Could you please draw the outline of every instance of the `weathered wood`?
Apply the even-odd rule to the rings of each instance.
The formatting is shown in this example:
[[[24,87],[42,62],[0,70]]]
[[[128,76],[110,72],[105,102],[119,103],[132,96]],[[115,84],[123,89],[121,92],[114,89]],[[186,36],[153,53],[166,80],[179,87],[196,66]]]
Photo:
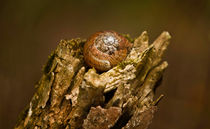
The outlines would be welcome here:
[[[169,43],[170,38],[171,38],[168,32],[164,32],[149,46],[147,32],[143,32],[135,41],[129,38],[134,44],[132,49],[126,59],[115,67],[104,73],[99,73],[94,69],[88,68],[85,64],[82,53],[85,40],[76,39],[68,40],[62,40],[56,49],[51,55],[43,70],[43,75],[42,77],[36,86],[36,91],[29,104],[20,116],[15,128],[16,129],[31,128],[29,129],[58,128],[71,129],[86,128],[84,129],[93,128],[98,129],[121,128],[126,129],[131,128],[146,129],[151,122],[155,112],[157,109],[157,103],[159,99],[154,101],[154,90],[158,83],[161,79],[164,71],[167,67],[167,61],[162,62],[162,57]]]

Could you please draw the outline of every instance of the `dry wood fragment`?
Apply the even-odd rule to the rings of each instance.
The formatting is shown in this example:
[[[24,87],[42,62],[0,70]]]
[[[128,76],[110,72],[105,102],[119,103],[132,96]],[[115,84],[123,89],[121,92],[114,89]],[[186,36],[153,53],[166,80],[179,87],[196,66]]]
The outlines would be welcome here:
[[[133,42],[134,44],[131,51],[125,60],[115,67],[104,73],[99,73],[94,69],[88,69],[85,64],[82,53],[85,40],[76,39],[68,40],[62,40],[56,49],[49,58],[48,61],[43,70],[43,74],[40,80],[36,85],[36,90],[29,104],[21,114],[17,123],[14,129],[21,129],[25,128],[34,129],[52,128],[77,129],[83,128],[86,129],[97,129],[101,128],[106,129],[112,128],[113,129],[147,129],[151,122],[155,112],[157,111],[157,104],[159,100],[154,101],[154,89],[161,80],[164,71],[168,65],[166,61],[162,61],[162,57],[169,43],[171,37],[168,32],[163,32],[153,43],[149,45],[148,40],[149,38],[147,32],[145,31]]]

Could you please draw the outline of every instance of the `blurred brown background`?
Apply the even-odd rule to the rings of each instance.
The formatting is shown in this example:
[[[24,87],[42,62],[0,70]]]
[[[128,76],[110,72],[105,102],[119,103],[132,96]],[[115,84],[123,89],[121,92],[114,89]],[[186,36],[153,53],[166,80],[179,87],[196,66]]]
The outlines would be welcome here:
[[[0,129],[6,129],[13,128],[16,122],[18,115],[30,100],[34,92],[34,84],[40,79],[42,66],[46,63],[48,55],[56,46],[61,39],[69,39],[79,37],[86,38],[91,34],[100,30],[114,30],[120,33],[129,33],[133,37],[140,35],[142,31],[147,30],[150,36],[150,43],[163,31],[166,30],[170,32],[172,36],[171,43],[164,59],[169,62],[169,66],[165,74],[162,85],[157,89],[157,96],[163,93],[165,96],[159,105],[159,110],[156,114],[150,129],[210,129],[210,0],[184,0],[180,1],[174,0],[132,0],[128,1],[120,0],[73,0],[75,1],[67,0],[1,0],[0,3]]]

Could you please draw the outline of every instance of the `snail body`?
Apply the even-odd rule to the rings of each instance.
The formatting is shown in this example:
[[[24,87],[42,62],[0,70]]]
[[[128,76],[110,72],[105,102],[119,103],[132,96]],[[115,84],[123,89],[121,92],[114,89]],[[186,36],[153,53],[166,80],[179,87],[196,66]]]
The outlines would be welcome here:
[[[106,71],[117,65],[119,63],[125,59],[129,50],[132,46],[132,44],[124,37],[113,31],[100,31],[102,32],[97,32],[90,37],[85,44],[83,53],[84,55],[84,59],[88,66],[93,67],[97,70],[100,71]]]

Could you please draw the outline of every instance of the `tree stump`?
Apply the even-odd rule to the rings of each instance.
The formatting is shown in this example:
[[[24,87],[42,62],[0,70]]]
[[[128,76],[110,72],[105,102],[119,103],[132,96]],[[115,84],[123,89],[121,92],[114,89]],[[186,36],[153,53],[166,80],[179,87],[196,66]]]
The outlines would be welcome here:
[[[49,128],[56,129],[119,129],[147,129],[150,124],[157,109],[157,104],[162,97],[162,94],[158,99],[154,100],[154,93],[155,89],[161,80],[165,69],[168,65],[166,61],[162,61],[162,57],[169,43],[170,36],[168,32],[163,32],[152,44],[148,45],[148,35],[146,31],[134,40],[127,35],[123,35],[133,43],[133,47],[125,60],[107,72],[99,73],[93,68],[88,68],[83,60],[83,46],[86,40],[77,39],[67,40],[61,40],[56,49],[50,56],[47,63],[43,69],[43,74],[39,82],[35,85],[36,90],[30,102],[23,112],[20,115],[15,127],[15,129],[45,129]]]

